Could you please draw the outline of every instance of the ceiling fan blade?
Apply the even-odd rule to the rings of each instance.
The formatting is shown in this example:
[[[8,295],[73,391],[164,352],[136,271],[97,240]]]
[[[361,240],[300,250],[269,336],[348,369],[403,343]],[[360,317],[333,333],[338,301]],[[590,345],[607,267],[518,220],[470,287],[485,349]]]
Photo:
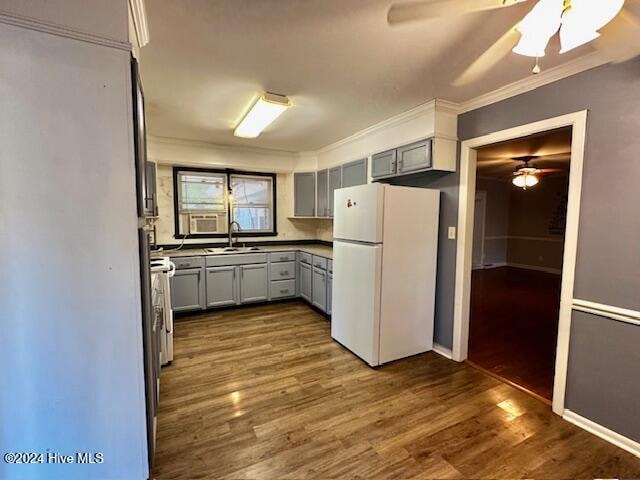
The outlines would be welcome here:
[[[463,86],[473,83],[479,79],[496,65],[505,57],[510,53],[520,38],[521,37],[515,26],[511,28],[490,47],[461,74],[453,83],[454,86]]]
[[[490,158],[484,159],[482,158],[478,158],[478,166],[488,167],[491,166],[497,166],[513,164],[513,160],[509,158],[496,158],[492,159]]]
[[[620,63],[640,55],[640,20],[626,8],[625,8],[608,24],[600,30],[601,36],[593,42],[596,48],[600,51],[610,60],[615,63]]]
[[[541,168],[543,169],[538,169],[540,173],[545,174],[561,173],[562,172],[566,173],[569,171],[565,169],[553,168]]]
[[[507,7],[523,2],[528,0],[433,0],[429,1],[412,1],[392,4],[387,15],[387,21],[391,25],[445,16],[458,15],[478,11]]]

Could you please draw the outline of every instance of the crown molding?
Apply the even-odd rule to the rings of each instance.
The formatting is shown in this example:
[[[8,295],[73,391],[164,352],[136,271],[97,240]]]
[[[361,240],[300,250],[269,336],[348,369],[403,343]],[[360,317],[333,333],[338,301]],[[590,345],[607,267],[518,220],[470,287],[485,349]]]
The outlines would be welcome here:
[[[53,35],[117,49],[129,52],[132,49],[130,43],[121,41],[108,37],[93,34],[51,22],[47,22],[30,17],[19,15],[2,10],[0,10],[0,23],[16,26]]]
[[[242,152],[268,156],[279,155],[285,156],[291,158],[299,158],[303,153],[277,149],[270,149],[261,147],[239,146],[215,143],[206,141],[186,139],[161,136],[147,135],[149,142],[160,144],[211,149],[227,151]]]
[[[132,17],[134,28],[136,34],[139,47],[145,47],[149,42],[149,32],[146,11],[144,0],[129,0],[129,5]]]
[[[507,99],[536,89],[540,87],[588,70],[603,65],[609,61],[596,51],[573,60],[541,72],[539,75],[531,75],[525,78],[504,86],[492,91],[469,100],[458,103],[448,102],[453,105],[457,105],[457,113],[460,114],[475,110]]]
[[[427,113],[433,112],[436,108],[436,103],[440,101],[434,99],[382,121],[335,142],[321,148],[313,152],[307,152],[317,154],[324,153],[333,150],[350,143],[360,138],[381,130],[388,128],[392,126],[397,126],[405,123]],[[449,105],[451,102],[447,102]]]

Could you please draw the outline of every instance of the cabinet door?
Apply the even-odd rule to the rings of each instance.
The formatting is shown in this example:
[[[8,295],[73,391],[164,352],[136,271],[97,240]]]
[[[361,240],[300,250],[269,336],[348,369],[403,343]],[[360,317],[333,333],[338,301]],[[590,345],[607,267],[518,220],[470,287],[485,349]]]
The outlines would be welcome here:
[[[424,140],[426,141],[417,142],[397,149],[397,154],[398,158],[397,163],[397,167],[398,173],[403,173],[430,168],[432,163],[431,160],[431,140]]]
[[[253,265],[243,265],[239,266],[240,272],[240,281],[241,303],[248,303],[268,300],[268,271],[267,264],[255,264]]]
[[[394,149],[388,151],[379,153],[372,156],[372,178],[378,178],[396,174],[396,155],[397,151]]]
[[[157,208],[157,190],[156,167],[156,163],[149,161],[145,161],[145,196],[144,200],[145,216],[157,216],[158,211]]]
[[[332,314],[332,275],[328,274],[327,277],[327,306],[326,313],[330,315]]]
[[[334,191],[342,187],[342,167],[339,166],[329,169],[329,181],[328,179],[329,187],[329,198],[328,203],[329,217],[333,217],[334,209]]]
[[[327,304],[327,297],[326,274],[324,270],[314,267],[313,272],[312,297],[312,304],[321,310],[326,312]]]
[[[305,263],[300,263],[300,296],[309,302],[312,302],[312,267]]]
[[[206,268],[206,307],[216,307],[234,305],[238,303],[238,295],[237,266],[222,266],[220,267],[210,267]]]
[[[176,270],[174,275],[171,279],[171,302],[172,308],[175,312],[199,310],[205,308],[205,294],[203,274],[204,268],[196,268],[194,269],[188,269]]]
[[[315,216],[315,200],[316,196],[315,192],[316,184],[316,176],[315,172],[306,172],[302,173],[294,173],[294,216]]]
[[[316,216],[321,217],[329,217],[329,199],[328,201],[329,193],[329,189],[328,185],[329,177],[329,173],[326,169],[317,172],[316,179],[317,179],[316,184],[317,199],[316,208]]]
[[[347,187],[367,184],[367,158],[347,163],[342,166],[342,187]]]

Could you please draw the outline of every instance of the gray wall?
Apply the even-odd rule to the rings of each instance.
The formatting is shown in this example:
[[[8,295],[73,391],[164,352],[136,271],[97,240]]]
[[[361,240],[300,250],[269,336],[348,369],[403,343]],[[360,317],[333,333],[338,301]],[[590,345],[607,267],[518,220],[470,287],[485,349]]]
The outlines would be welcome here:
[[[142,479],[148,477],[142,351],[140,285],[132,139],[129,52],[25,28],[0,23],[0,226],[0,249],[3,253],[0,269],[0,452],[52,452],[69,455],[79,452],[103,452],[103,464],[9,464],[0,460],[0,479]],[[31,16],[58,11],[73,10],[72,19],[99,17],[103,25],[122,25],[120,41],[126,41],[127,1],[40,0],[20,3]]]
[[[583,177],[581,212],[574,297],[640,311],[640,159],[640,58],[622,64],[603,66],[559,81],[489,106],[460,115],[458,135],[463,140],[565,114],[589,109]],[[640,440],[640,428],[637,422],[638,415],[627,399],[638,398],[637,356],[640,344],[640,326],[621,325],[610,319],[588,317],[576,314],[572,325],[567,404],[575,412],[636,440]],[[439,254],[436,330],[435,341],[449,348],[452,344],[455,261],[455,244],[444,239]],[[457,217],[458,172],[434,181],[422,180],[421,186],[443,187],[445,200],[442,206],[443,225],[455,225]],[[597,362],[589,357],[595,354],[598,358]]]
[[[636,441],[640,441],[640,381],[638,370],[640,359],[639,327],[631,324],[616,321],[587,313],[574,311],[572,321],[568,376],[568,387],[566,401],[567,408],[589,419]]]

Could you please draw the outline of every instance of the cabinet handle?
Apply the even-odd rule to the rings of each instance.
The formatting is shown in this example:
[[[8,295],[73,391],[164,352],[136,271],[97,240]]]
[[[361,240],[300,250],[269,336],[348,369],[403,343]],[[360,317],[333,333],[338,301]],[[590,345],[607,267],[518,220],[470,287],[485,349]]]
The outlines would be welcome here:
[[[281,295],[282,294],[286,294],[289,293],[289,290],[287,289],[283,290],[280,290]]]
[[[281,256],[280,259],[280,261],[287,261],[288,259],[289,258],[285,256]]]
[[[289,275],[289,272],[287,271],[282,271],[281,270],[280,275],[283,276]]]

